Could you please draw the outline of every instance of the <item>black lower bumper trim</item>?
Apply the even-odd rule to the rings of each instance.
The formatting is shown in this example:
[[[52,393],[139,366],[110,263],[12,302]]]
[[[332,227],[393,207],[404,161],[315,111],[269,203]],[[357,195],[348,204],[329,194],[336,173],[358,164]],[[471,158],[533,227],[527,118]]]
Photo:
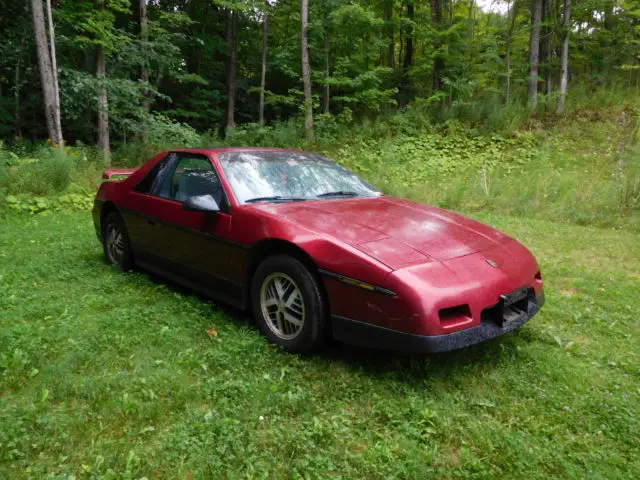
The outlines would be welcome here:
[[[332,316],[332,326],[334,338],[345,343],[366,347],[397,351],[407,353],[434,353],[455,350],[479,343],[501,336],[522,326],[536,314],[545,302],[544,291],[538,296],[531,299],[527,311],[504,326],[500,326],[494,322],[484,322],[475,327],[443,335],[432,336],[418,335],[390,329],[338,316]]]

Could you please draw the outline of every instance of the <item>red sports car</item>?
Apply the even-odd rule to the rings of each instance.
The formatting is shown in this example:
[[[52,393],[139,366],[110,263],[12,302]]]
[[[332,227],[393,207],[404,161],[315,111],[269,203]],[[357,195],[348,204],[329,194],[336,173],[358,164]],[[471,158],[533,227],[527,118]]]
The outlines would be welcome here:
[[[230,304],[251,311],[263,335],[287,351],[305,353],[316,351],[330,338],[353,344],[415,353],[453,350],[500,336],[525,324],[544,303],[543,282],[537,262],[527,248],[503,233],[458,214],[403,199],[388,197],[342,166],[316,154],[276,149],[221,148],[176,150],[161,153],[137,170],[106,170],[105,178],[122,175],[128,178],[102,183],[92,212],[97,234],[103,244],[106,261],[125,270],[137,265]]]

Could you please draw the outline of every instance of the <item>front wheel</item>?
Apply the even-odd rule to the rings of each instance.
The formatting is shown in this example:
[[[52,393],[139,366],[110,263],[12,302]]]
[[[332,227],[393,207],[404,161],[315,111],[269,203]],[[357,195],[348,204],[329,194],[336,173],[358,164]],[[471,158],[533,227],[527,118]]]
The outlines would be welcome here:
[[[252,280],[251,299],[255,320],[262,333],[273,343],[278,345],[288,352],[307,354],[315,352],[323,346],[326,340],[328,306],[318,281],[304,265],[293,257],[286,255],[275,255],[264,260],[258,268]]]
[[[123,220],[117,212],[110,212],[105,218],[103,225],[103,243],[105,259],[107,263],[116,265],[124,272],[130,270],[133,266],[133,259],[131,254],[129,238]]]

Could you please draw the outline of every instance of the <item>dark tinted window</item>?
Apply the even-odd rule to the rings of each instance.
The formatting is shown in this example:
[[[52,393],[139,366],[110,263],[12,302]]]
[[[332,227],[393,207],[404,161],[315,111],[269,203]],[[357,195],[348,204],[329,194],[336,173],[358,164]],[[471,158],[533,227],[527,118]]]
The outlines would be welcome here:
[[[221,207],[226,201],[226,197],[220,180],[210,160],[206,157],[192,154],[178,153],[175,158],[172,169],[161,179],[161,183],[155,191],[158,196],[182,202],[191,197],[205,195],[211,195]]]
[[[152,194],[154,190],[154,186],[156,185],[156,180],[160,178],[168,165],[172,155],[168,155],[156,164],[139,184],[134,189],[136,192],[148,194]]]

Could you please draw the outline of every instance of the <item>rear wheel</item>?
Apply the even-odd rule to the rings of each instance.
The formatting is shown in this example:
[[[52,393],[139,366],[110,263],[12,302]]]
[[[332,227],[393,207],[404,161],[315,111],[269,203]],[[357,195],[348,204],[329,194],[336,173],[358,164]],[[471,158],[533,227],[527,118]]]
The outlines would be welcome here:
[[[105,259],[107,263],[117,265],[123,272],[130,270],[133,266],[133,262],[128,235],[123,220],[117,212],[110,212],[105,218],[103,225],[103,242]]]
[[[288,352],[308,354],[320,349],[326,341],[328,304],[316,279],[302,263],[293,257],[286,255],[275,255],[264,260],[257,269],[252,281],[251,297],[254,316],[261,331],[271,342],[280,346]]]

